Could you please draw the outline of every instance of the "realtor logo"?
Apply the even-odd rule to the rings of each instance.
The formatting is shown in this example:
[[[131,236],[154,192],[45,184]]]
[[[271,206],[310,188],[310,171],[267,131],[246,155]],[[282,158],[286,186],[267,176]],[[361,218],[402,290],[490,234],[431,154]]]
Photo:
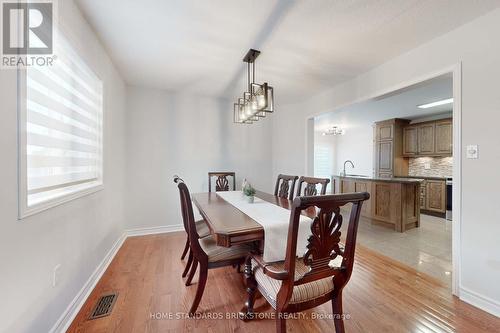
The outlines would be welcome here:
[[[3,0],[1,6],[1,16],[2,22],[1,26],[2,50],[1,68],[16,68],[34,66],[52,66],[55,59],[53,54],[54,44],[54,5],[53,0],[23,1]]]
[[[3,55],[35,54],[51,54],[53,51],[53,4],[49,2],[5,2],[2,5],[2,25],[3,31],[2,35]]]

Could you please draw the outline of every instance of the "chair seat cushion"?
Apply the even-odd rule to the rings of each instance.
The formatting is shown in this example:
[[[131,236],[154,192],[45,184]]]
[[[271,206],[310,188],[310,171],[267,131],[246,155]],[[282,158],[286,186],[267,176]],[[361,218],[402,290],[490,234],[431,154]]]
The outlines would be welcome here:
[[[210,235],[210,231],[206,222],[204,221],[206,220],[200,220],[195,222],[197,231],[200,238],[206,237],[206,236]]]
[[[333,278],[332,276],[326,278],[294,286],[293,293],[290,302],[290,304],[305,302],[322,296],[329,293],[334,289]],[[277,296],[283,281],[274,279],[268,276],[263,272],[263,268],[258,265],[253,259],[252,264],[254,275],[258,285],[258,289],[270,304],[276,309],[276,304]],[[302,258],[298,258],[296,262],[294,280],[296,281],[303,277],[309,270],[309,267],[304,264]],[[279,271],[284,270],[284,262],[277,262],[267,266]]]
[[[208,262],[216,262],[240,258],[244,258],[248,255],[251,250],[251,246],[244,244],[238,245],[234,245],[228,248],[216,245],[215,239],[211,236],[199,239],[200,245],[208,257]]]

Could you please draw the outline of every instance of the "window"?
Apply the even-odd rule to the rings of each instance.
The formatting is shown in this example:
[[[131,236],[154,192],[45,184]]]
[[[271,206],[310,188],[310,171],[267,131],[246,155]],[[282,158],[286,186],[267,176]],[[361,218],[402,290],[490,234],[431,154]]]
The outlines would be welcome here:
[[[102,164],[103,85],[101,81],[86,65],[65,39],[59,36],[53,52],[57,58],[52,66],[29,67],[19,71],[20,92],[19,96],[20,164],[19,176],[20,192],[20,218],[24,217],[56,205],[95,191],[102,187]]]
[[[329,178],[332,176],[333,154],[331,145],[316,143],[314,147],[314,176],[321,178]],[[331,185],[329,183],[328,187]]]

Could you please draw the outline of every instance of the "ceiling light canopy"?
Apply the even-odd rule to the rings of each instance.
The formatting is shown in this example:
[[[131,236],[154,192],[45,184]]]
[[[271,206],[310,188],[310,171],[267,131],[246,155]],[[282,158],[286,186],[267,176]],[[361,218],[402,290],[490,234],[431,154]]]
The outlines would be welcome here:
[[[446,104],[450,104],[453,103],[453,98],[450,98],[446,99],[430,103],[416,106],[419,108],[425,109],[429,108]]]
[[[252,49],[250,49],[242,60],[247,63],[247,89],[236,102],[233,107],[234,119],[234,123],[246,124],[250,124],[266,116],[266,114],[274,112],[274,104],[273,87],[270,86],[265,82],[261,84],[255,82],[255,60],[260,55],[260,51]]]

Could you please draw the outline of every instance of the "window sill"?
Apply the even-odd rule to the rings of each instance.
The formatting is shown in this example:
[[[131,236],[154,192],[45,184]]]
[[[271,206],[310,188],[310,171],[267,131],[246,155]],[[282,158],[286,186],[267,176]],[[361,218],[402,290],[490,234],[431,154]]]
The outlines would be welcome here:
[[[24,207],[20,206],[18,220],[22,220],[26,218],[56,207],[66,203],[89,195],[100,191],[104,189],[103,182],[96,182],[96,184],[90,187],[68,194],[34,205],[31,207]]]

